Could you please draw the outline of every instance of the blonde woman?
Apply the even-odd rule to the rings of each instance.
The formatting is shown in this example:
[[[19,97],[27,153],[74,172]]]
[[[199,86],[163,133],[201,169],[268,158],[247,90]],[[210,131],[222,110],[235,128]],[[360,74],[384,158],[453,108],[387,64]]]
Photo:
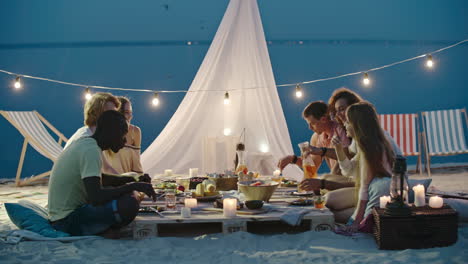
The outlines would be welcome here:
[[[115,174],[133,173],[139,175],[144,174],[140,160],[141,138],[141,131],[139,127],[131,124],[131,121],[133,117],[133,112],[132,105],[129,99],[125,97],[118,97],[120,104],[118,111],[124,115],[127,121],[129,128],[126,138],[126,143],[124,147],[116,153],[108,150],[104,152],[104,157],[109,165],[109,167],[103,167],[103,172],[107,174]]]

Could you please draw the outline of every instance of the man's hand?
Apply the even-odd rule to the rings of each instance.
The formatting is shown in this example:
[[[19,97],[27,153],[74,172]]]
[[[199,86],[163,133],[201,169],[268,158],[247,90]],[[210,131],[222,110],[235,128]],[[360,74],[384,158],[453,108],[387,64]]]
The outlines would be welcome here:
[[[322,153],[322,148],[320,148],[313,146],[309,146],[309,147],[305,154],[306,156],[311,155],[320,155],[321,157]]]
[[[291,155],[284,157],[278,162],[277,167],[282,171],[287,165],[291,164],[294,159],[295,156],[294,155]]]
[[[129,183],[135,191],[141,192],[145,193],[148,197],[152,198],[153,201],[156,201],[156,198],[157,196],[152,186],[152,184],[144,182],[132,182],[134,183]]]
[[[321,186],[320,186],[321,184],[320,179],[313,178],[311,179],[305,179],[300,183],[300,187],[301,189],[309,192],[310,191],[319,191]]]

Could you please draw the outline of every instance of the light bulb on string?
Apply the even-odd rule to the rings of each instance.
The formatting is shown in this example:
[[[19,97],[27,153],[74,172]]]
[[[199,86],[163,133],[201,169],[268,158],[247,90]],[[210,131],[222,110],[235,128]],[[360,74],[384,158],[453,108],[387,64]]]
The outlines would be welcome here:
[[[366,85],[366,86],[370,84],[370,81],[368,73],[364,73],[363,81],[362,79],[364,85]]]
[[[15,79],[14,86],[16,89],[20,89],[22,87],[21,80],[19,76],[18,75]]]
[[[301,98],[303,95],[302,89],[299,84],[297,84],[295,90],[295,94],[297,98]]]
[[[159,97],[158,93],[154,93],[152,101],[152,105],[154,106],[158,106],[159,104]]]
[[[229,94],[227,91],[224,96],[224,105],[228,105],[230,103]]]
[[[85,94],[84,96],[87,101],[89,101],[92,97],[92,95],[89,87],[85,89]]]
[[[426,57],[426,65],[428,68],[432,68],[434,65],[434,64],[433,60],[432,55],[428,54]]]

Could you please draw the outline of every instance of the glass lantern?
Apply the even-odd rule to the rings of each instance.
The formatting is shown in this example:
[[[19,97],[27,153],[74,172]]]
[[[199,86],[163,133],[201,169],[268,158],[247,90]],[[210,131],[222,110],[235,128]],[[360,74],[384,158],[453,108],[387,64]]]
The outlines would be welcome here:
[[[397,155],[395,161],[393,165],[392,176],[390,188],[391,200],[387,205],[384,214],[391,216],[406,216],[411,215],[411,210],[405,202],[405,197],[407,197],[408,189],[407,177],[406,172],[407,171],[406,160],[403,156]]]

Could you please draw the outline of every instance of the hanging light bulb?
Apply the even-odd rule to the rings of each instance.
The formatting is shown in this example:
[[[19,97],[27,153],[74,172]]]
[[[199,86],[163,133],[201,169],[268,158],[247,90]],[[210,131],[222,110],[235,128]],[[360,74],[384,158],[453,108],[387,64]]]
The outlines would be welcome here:
[[[152,105],[154,106],[158,106],[159,104],[159,97],[158,93],[155,92],[152,100]]]
[[[370,84],[370,80],[368,74],[369,73],[364,73],[363,81],[362,79],[364,85],[366,85],[366,86]]]
[[[92,95],[89,87],[85,89],[85,98],[87,101],[91,99],[92,97]]]
[[[295,90],[295,94],[297,98],[301,98],[303,95],[302,89],[299,84],[297,84]]]
[[[231,131],[232,132],[230,128],[225,128],[223,132],[224,135],[227,136],[231,135]]]
[[[230,103],[229,94],[227,91],[224,96],[224,104],[227,105]]]
[[[428,68],[432,68],[434,64],[432,57],[432,55],[428,54],[426,57],[426,65]]]
[[[21,80],[19,76],[17,76],[14,83],[14,87],[17,89],[20,89],[22,87]]]

